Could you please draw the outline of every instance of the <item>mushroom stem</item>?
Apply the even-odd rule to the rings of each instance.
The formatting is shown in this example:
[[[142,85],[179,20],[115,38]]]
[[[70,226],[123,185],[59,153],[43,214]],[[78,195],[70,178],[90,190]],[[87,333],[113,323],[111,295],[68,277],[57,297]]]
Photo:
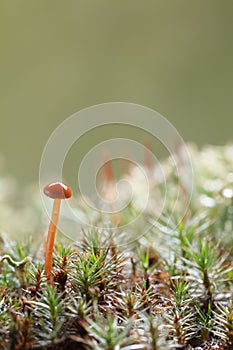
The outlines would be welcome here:
[[[45,272],[47,277],[48,283],[53,286],[52,263],[52,257],[55,238],[56,230],[58,222],[60,209],[61,200],[70,198],[72,196],[72,192],[71,188],[64,184],[60,182],[55,182],[48,185],[44,187],[44,194],[48,197],[54,199],[52,214],[47,238],[45,254]]]
[[[105,178],[107,183],[114,183],[114,178],[112,165],[111,160],[108,154],[109,153],[105,153],[104,156],[105,162],[104,166]]]
[[[146,167],[149,171],[151,171],[153,170],[153,166],[152,149],[152,143],[150,139],[146,139],[144,143],[144,147],[146,148],[144,154],[144,163]]]
[[[61,199],[55,198],[53,206],[52,215],[49,227],[47,241],[46,245],[45,260],[45,270],[47,278],[49,283],[53,283],[52,272],[52,258],[54,243],[56,231],[56,229],[58,222],[60,209]]]

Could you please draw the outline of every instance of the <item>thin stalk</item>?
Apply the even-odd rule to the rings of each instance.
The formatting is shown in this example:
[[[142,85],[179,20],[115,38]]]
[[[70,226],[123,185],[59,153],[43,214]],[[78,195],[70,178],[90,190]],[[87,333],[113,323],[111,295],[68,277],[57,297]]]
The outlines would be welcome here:
[[[52,211],[52,215],[49,227],[47,241],[46,245],[45,260],[45,270],[47,278],[49,283],[53,283],[52,272],[52,258],[54,243],[56,231],[56,229],[58,222],[60,209],[61,199],[54,199],[53,209]]]

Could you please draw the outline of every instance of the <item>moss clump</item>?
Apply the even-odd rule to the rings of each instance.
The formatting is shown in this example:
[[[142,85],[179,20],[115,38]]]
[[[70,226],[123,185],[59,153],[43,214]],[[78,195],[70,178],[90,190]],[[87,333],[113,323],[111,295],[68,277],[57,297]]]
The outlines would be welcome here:
[[[117,226],[113,229],[108,228],[106,218],[100,217],[95,223],[101,223],[102,229],[94,228],[82,231],[82,238],[75,242],[64,239],[63,235],[58,236],[55,248],[53,263],[54,288],[47,284],[44,269],[43,242],[35,247],[35,241],[16,243],[3,234],[0,245],[0,254],[2,258],[0,262],[0,349],[99,349],[103,350],[166,349],[233,349],[233,254],[232,250],[233,204],[232,194],[233,182],[233,152],[231,146],[218,148],[210,147],[200,152],[191,145],[190,150],[194,160],[195,185],[192,200],[184,219],[179,218],[180,205],[171,213],[172,204],[175,200],[172,188],[178,183],[168,159],[164,164],[169,191],[169,204],[159,218],[153,213],[150,205],[144,215],[144,221],[150,223],[150,228],[146,234],[140,236],[126,245],[119,244],[119,237],[124,238],[128,233]],[[163,184],[157,183],[151,193],[152,202],[160,195]],[[125,222],[130,221],[132,210],[120,218]],[[135,183],[138,180],[132,170]]]

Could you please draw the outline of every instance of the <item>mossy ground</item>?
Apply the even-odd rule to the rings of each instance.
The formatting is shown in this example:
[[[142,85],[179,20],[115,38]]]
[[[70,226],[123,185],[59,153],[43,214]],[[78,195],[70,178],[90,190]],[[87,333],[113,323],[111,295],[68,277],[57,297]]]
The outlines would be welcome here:
[[[100,349],[104,350],[169,349],[233,349],[233,254],[232,250],[233,236],[233,201],[232,197],[233,167],[232,147],[227,146],[220,148],[211,147],[200,152],[195,149],[190,151],[195,155],[194,173],[196,177],[192,201],[184,218],[179,220],[179,207],[171,214],[169,206],[172,202],[172,191],[169,191],[169,204],[160,218],[156,217],[151,210],[145,213],[146,221],[151,224],[149,231],[127,245],[118,243],[128,234],[117,227],[108,230],[107,221],[100,217],[90,229],[84,229],[82,237],[75,241],[70,241],[61,235],[57,235],[54,257],[54,286],[48,285],[44,271],[44,260],[43,241],[31,240],[21,241],[17,243],[6,235],[2,235],[0,246],[0,349]],[[177,182],[171,167],[166,165],[168,186],[172,189]],[[125,223],[130,216],[128,212],[123,218]],[[210,154],[213,162],[211,169]]]

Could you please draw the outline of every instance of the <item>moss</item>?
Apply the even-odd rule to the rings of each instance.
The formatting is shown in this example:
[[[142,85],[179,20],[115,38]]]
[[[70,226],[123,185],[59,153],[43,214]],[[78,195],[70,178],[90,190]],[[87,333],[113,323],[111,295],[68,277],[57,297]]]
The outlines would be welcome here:
[[[232,311],[233,283],[233,254],[232,250],[233,204],[232,199],[229,195],[232,188],[232,163],[233,157],[229,157],[230,147],[214,148],[199,152],[193,146],[189,149],[195,156],[194,172],[197,176],[192,199],[187,213],[183,219],[179,219],[180,206],[171,214],[170,209],[174,201],[172,189],[176,182],[168,159],[165,163],[169,192],[169,203],[160,219],[156,216],[150,206],[144,214],[151,227],[147,233],[127,245],[119,245],[119,237],[129,234],[119,227],[98,229],[82,230],[83,237],[77,242],[67,240],[61,235],[57,238],[53,260],[53,271],[54,287],[47,284],[44,269],[43,244],[36,250],[32,247],[30,241],[17,243],[3,235],[0,244],[1,259],[0,266],[0,349],[99,349],[103,350],[166,349],[233,349],[233,315]],[[151,192],[151,200],[161,193],[157,184],[156,189]],[[202,201],[204,195],[213,200],[214,206]],[[215,165],[205,159],[206,152],[215,160]],[[124,215],[124,222],[131,220],[131,212]],[[102,216],[98,221],[106,228],[106,221]]]

